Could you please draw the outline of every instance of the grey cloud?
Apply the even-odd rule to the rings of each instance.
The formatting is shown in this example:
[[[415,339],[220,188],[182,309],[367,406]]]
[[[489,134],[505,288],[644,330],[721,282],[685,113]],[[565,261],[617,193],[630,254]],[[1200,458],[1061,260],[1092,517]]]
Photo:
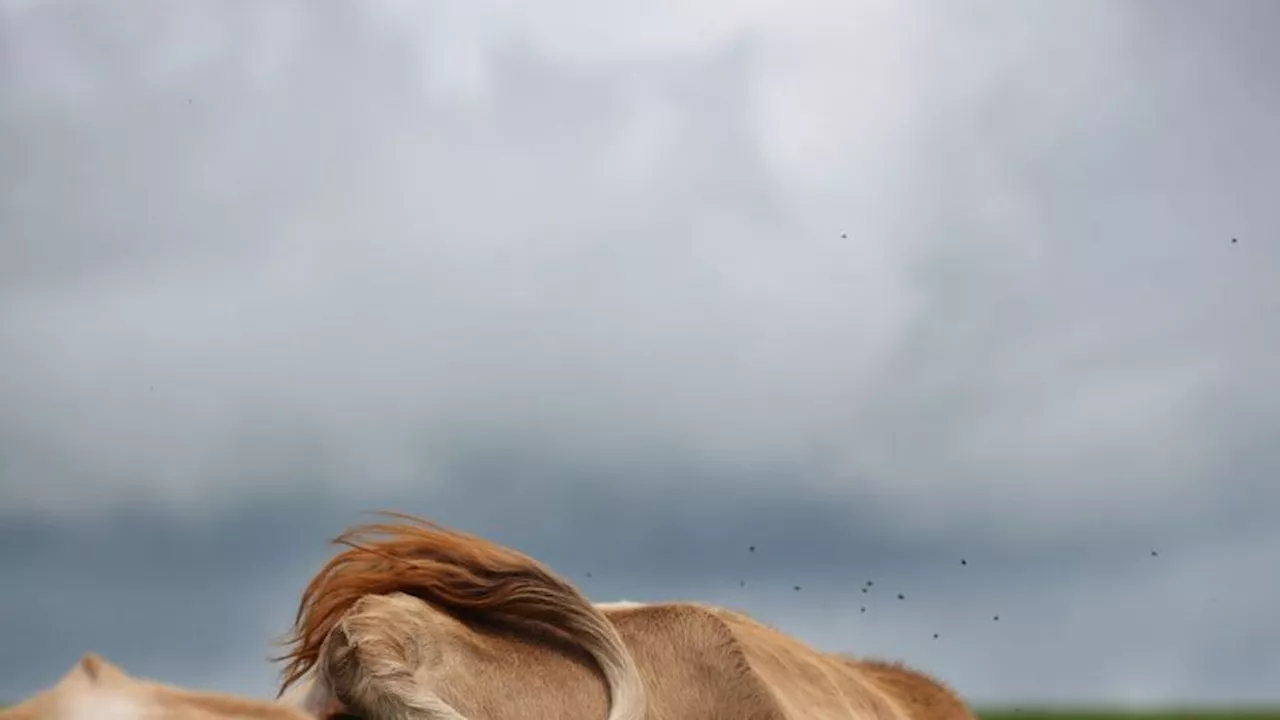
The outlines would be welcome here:
[[[59,620],[32,596],[5,605],[3,629],[49,645],[49,655],[4,691],[29,688],[87,641],[181,681],[260,685],[259,651],[321,550],[308,549],[358,507],[396,506],[479,529],[547,559],[603,598],[684,595],[731,602],[746,579],[748,608],[829,645],[917,658],[981,696],[1240,696],[1261,693],[1278,662],[1241,628],[1271,639],[1276,588],[1257,575],[1277,494],[1275,285],[1278,88],[1270,79],[1274,17],[1270,3],[1042,6],[994,3],[825,9],[650,8],[587,33],[558,22],[558,4],[528,22],[482,8],[388,3],[305,12],[300,4],[136,3],[128,15],[72,1],[0,13],[0,527],[7,549],[42,537],[51,549],[6,553],[3,566],[35,588],[80,561],[77,542],[118,554],[93,560],[118,628],[86,615],[60,645],[48,639]],[[864,571],[899,580],[934,616],[895,615],[861,635],[854,582]],[[1155,599],[1203,580],[1247,590],[1221,619]],[[221,598],[193,643],[216,651],[188,664],[172,641],[193,593]],[[1001,596],[1011,610],[998,636],[964,628]],[[953,574],[958,548],[985,558],[978,590]],[[166,627],[131,652],[125,639],[151,617]],[[954,645],[932,645],[926,620],[949,618]],[[1152,545],[1164,549],[1162,570],[1132,570]],[[1065,650],[1029,661],[1023,637]],[[238,564],[256,544],[282,547],[249,565]],[[236,575],[251,589],[232,597],[218,579]],[[58,542],[63,526],[106,523]],[[133,558],[170,570],[153,578]]]

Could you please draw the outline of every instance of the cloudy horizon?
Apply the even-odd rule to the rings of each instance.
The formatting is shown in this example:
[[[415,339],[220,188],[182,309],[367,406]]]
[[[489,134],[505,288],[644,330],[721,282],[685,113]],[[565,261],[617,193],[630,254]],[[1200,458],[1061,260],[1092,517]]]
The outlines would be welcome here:
[[[596,600],[697,599],[737,607],[827,650],[894,657],[939,676],[976,703],[1280,703],[1279,530],[1279,306],[1280,88],[1267,68],[1280,67],[1280,5],[1253,0],[1212,7],[1183,0],[1063,4],[1019,2],[746,2],[542,4],[537,12],[504,0],[330,4],[136,0],[124,9],[76,0],[0,0],[0,570],[0,700],[20,698],[51,682],[86,649],[165,682],[264,695],[274,688],[271,639],[286,631],[301,587],[330,550],[325,540],[373,509],[401,509],[511,545],[551,564]]]

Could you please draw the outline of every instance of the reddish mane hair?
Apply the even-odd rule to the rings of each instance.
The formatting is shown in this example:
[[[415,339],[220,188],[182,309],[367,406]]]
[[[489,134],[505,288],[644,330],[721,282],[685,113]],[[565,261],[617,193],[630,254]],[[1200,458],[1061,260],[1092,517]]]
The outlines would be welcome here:
[[[348,529],[331,541],[348,548],[329,560],[304,588],[291,631],[281,642],[289,652],[272,660],[285,662],[279,696],[317,664],[323,643],[336,624],[363,596],[403,592],[452,614],[503,625],[576,645],[585,644],[607,647],[620,642],[601,633],[599,614],[577,590],[532,558],[476,536],[444,528],[430,521],[401,513],[383,512],[377,514],[403,521],[362,524]]]

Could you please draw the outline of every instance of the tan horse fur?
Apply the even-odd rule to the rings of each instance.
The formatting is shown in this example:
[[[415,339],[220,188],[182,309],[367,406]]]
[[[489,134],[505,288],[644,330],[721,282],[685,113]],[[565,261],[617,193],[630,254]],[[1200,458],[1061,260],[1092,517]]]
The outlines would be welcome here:
[[[0,720],[315,720],[311,715],[279,702],[250,699],[216,693],[192,691],[151,681],[136,679],[94,653],[86,653],[57,683],[17,705],[0,711]]]
[[[939,681],[898,664],[824,653],[738,612],[696,603],[609,603],[593,606],[575,587],[533,559],[492,542],[408,516],[390,513],[397,521],[353,527],[334,540],[347,548],[329,561],[304,589],[288,645],[281,695],[324,719],[340,712],[371,720],[972,720],[974,716],[959,697]]]

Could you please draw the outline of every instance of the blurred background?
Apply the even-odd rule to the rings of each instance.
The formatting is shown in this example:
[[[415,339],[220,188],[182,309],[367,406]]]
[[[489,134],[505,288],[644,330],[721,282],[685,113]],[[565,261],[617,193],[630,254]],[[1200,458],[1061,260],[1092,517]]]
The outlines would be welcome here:
[[[167,682],[262,695],[274,691],[271,639],[287,630],[301,587],[330,551],[326,539],[374,508],[402,509],[512,545],[549,563],[597,600],[697,599],[742,609],[824,649],[899,658],[941,677],[978,705],[1071,703],[1121,706],[1280,702],[1280,442],[1280,248],[1280,82],[1280,4],[1265,0],[1084,3],[764,0],[333,2],[0,0],[0,637],[0,699],[18,699],[54,681],[85,649]]]

